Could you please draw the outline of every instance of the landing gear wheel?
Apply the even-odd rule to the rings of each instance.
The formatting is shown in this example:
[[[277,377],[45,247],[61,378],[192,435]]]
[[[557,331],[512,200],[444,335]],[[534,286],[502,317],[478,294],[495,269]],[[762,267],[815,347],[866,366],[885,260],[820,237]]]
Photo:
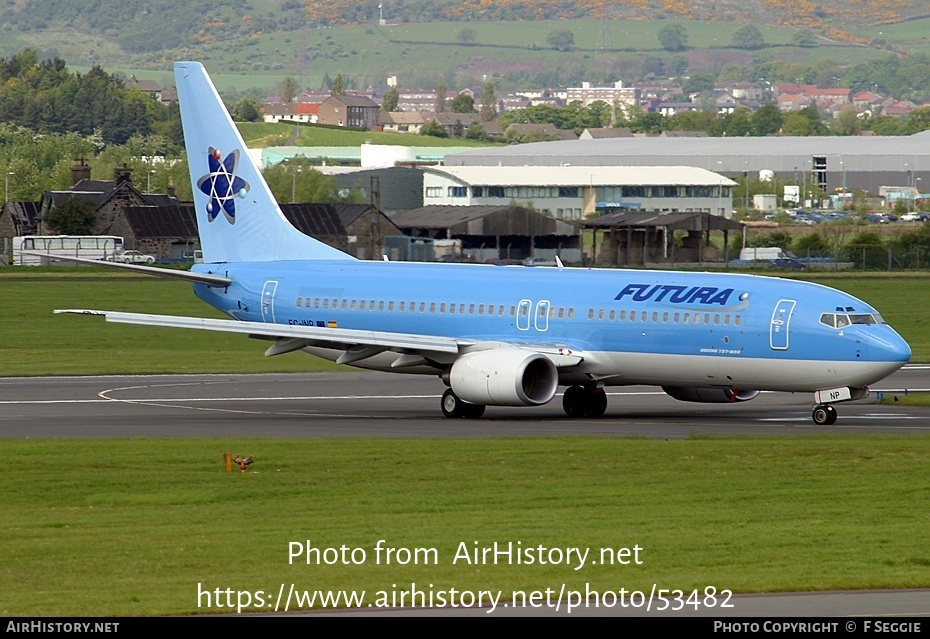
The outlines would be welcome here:
[[[607,398],[603,388],[586,388],[578,385],[567,388],[563,396],[563,409],[568,417],[602,417],[607,407]]]
[[[584,415],[585,411],[586,397],[587,393],[583,387],[579,386],[571,386],[566,389],[563,396],[563,409],[568,417],[580,417]]]
[[[820,425],[831,425],[835,423],[838,415],[836,409],[831,405],[819,405],[814,408],[812,415],[812,418],[815,424]]]
[[[458,418],[479,419],[484,413],[485,409],[485,405],[467,403],[460,399],[451,389],[447,389],[444,393],[441,400],[441,409],[445,417],[450,418]]]
[[[448,418],[461,418],[464,414],[464,402],[457,397],[451,389],[447,389],[443,394],[441,400],[441,409],[444,416]]]
[[[477,419],[483,416],[485,409],[485,405],[467,403],[465,402],[460,402],[462,405],[462,417],[469,419]]]
[[[585,413],[585,416],[590,417],[602,417],[606,411],[607,405],[607,398],[606,393],[603,388],[597,388],[588,396],[588,402]]]

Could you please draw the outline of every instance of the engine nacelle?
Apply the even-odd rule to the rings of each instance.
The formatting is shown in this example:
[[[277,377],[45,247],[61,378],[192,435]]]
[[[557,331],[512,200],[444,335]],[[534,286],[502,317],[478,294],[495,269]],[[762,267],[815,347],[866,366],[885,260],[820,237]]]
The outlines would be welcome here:
[[[675,399],[683,401],[707,403],[734,403],[748,401],[756,397],[760,391],[752,390],[744,390],[728,388],[724,389],[716,388],[681,387],[668,387],[662,386],[663,391]]]
[[[558,373],[555,364],[546,356],[532,351],[516,348],[506,348],[468,353],[458,358],[454,363],[448,375],[448,382],[454,393],[465,402],[483,405],[512,406],[545,404],[553,398],[558,386]]]

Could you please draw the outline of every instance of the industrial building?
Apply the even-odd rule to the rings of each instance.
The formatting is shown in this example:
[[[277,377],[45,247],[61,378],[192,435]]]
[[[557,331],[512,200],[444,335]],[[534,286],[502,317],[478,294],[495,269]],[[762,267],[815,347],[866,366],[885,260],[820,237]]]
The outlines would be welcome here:
[[[878,194],[883,187],[898,187],[915,193],[930,189],[930,130],[909,136],[737,137],[628,137],[531,143],[500,148],[475,149],[446,157],[446,165],[456,167],[558,167],[566,164],[607,167],[630,166],[685,166],[696,167],[731,177],[771,172],[776,181],[800,185],[806,194],[817,187],[829,193],[847,189]]]

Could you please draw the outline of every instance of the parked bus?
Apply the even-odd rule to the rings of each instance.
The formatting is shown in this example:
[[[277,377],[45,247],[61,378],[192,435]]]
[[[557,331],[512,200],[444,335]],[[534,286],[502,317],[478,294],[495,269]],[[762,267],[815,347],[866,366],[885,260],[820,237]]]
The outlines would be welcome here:
[[[18,236],[13,238],[12,255],[12,264],[17,265],[31,266],[48,265],[51,261],[40,256],[22,253],[25,251],[31,251],[59,257],[76,257],[100,260],[112,260],[118,254],[123,252],[123,238],[118,236],[69,236],[65,235],[53,236],[37,236]]]

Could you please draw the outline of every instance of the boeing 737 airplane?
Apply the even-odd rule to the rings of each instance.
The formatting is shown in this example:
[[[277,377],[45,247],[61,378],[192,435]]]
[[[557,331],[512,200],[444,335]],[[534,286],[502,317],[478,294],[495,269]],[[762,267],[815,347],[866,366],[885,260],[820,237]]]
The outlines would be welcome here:
[[[562,406],[569,417],[600,417],[608,407],[604,387],[637,384],[658,385],[675,400],[718,403],[749,401],[763,391],[812,392],[814,423],[831,425],[837,418],[835,403],[867,397],[869,385],[900,369],[910,358],[910,346],[865,302],[828,287],[770,277],[693,272],[361,261],[303,234],[287,223],[203,66],[195,62],[177,62],[175,73],[204,261],[186,273],[123,263],[114,267],[193,281],[195,295],[231,318],[211,319],[89,310],[56,311],[100,315],[113,322],[239,333],[272,342],[264,354],[272,356],[299,350],[343,364],[382,371],[434,375],[447,385],[439,406],[446,417],[480,418],[487,406],[530,406],[548,404],[565,385]]]

